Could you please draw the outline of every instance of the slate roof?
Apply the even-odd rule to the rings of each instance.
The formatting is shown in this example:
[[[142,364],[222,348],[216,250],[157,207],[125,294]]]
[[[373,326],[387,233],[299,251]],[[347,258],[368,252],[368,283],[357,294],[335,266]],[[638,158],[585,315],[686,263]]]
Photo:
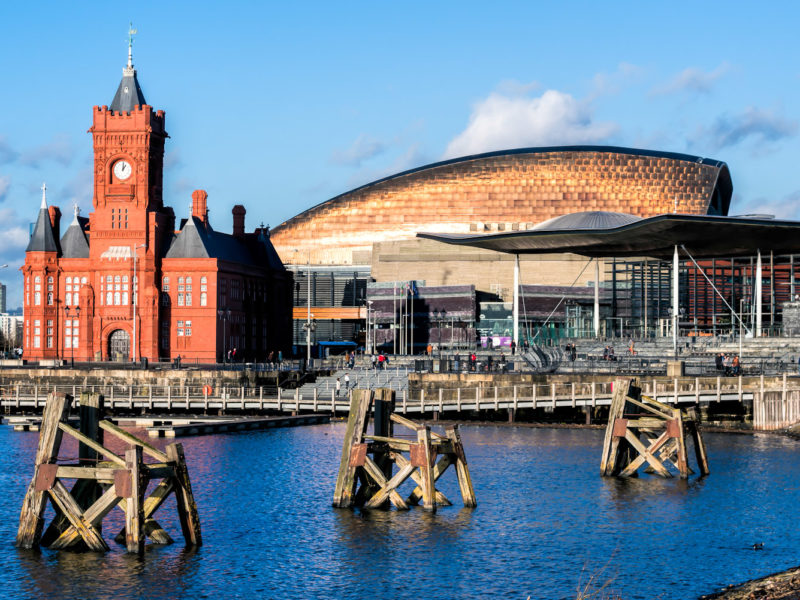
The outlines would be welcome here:
[[[58,252],[58,247],[51,224],[47,207],[41,206],[34,230],[25,252],[41,251],[46,252]]]
[[[187,219],[181,231],[173,237],[163,258],[212,258],[275,270],[286,270],[268,237],[262,233],[256,234],[247,234],[242,238],[237,238],[232,235],[215,231],[209,225],[205,225],[195,217]]]
[[[76,214],[73,220],[62,237],[61,240],[62,258],[89,258],[89,244],[84,231],[84,227],[88,219],[82,218]]]
[[[131,68],[123,68],[123,76],[110,107],[112,111],[130,112],[138,105],[147,104],[137,78],[135,69]]]

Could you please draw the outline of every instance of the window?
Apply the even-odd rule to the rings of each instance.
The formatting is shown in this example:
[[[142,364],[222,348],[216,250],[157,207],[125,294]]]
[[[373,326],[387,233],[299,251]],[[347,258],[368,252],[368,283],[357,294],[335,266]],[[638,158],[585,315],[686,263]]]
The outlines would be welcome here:
[[[34,348],[41,348],[41,320],[34,320]]]
[[[192,328],[192,322],[188,320],[185,323],[185,336],[190,336],[192,335],[192,331],[191,326]]]
[[[53,294],[52,292],[48,292],[47,295],[47,305],[53,305]]]
[[[206,276],[202,276],[200,282],[201,288],[200,288],[202,293],[203,292],[207,291],[207,278]]]
[[[81,278],[81,285],[83,285],[87,284],[87,276],[86,278],[85,276]]]
[[[186,295],[186,306],[191,306],[192,304],[192,294],[191,292],[187,292]]]
[[[106,294],[106,305],[111,306],[109,305],[113,305],[113,293],[109,290]]]
[[[165,307],[169,306],[169,295],[166,293],[162,293],[161,296],[161,304],[164,308]]]
[[[128,293],[127,291],[123,292],[122,293],[122,305],[123,305],[127,306],[129,298]]]
[[[71,282],[72,284],[72,277],[66,277],[65,284],[66,282],[66,289],[67,291],[71,291],[72,289]]]
[[[169,323],[165,321],[161,323],[161,348],[166,350],[169,346]]]
[[[36,276],[34,280],[34,305],[41,305],[41,276]]]
[[[207,304],[207,293],[205,292],[201,292],[200,297],[200,306],[206,306]]]
[[[170,290],[170,284],[169,277],[165,276],[162,281],[162,291],[165,292],[169,292]]]
[[[182,337],[184,336],[184,321],[182,320],[178,320],[177,323],[177,336]]]
[[[34,295],[34,304],[38,306],[39,305],[41,304],[41,292],[37,291],[36,291]]]
[[[184,294],[182,293],[178,293],[177,297],[178,301],[178,306],[184,306]]]
[[[47,344],[47,348],[53,348],[53,320],[47,320],[47,326],[46,330],[47,336],[46,342]]]
[[[72,336],[71,341],[72,343],[71,348],[77,348],[79,344],[79,323],[77,319],[72,320]]]
[[[184,283],[184,279],[183,277],[179,277],[178,280],[178,291],[180,292],[184,291],[185,288]]]
[[[192,291],[192,279],[191,277],[187,277],[186,280],[186,291],[188,292]]]
[[[113,282],[113,277],[109,275],[106,278],[106,283],[108,284],[112,284]]]
[[[79,304],[79,296],[77,292],[74,292],[72,296],[73,304],[74,306],[78,306]]]
[[[116,291],[115,293],[114,291],[114,305],[120,305],[121,297],[120,292]]]

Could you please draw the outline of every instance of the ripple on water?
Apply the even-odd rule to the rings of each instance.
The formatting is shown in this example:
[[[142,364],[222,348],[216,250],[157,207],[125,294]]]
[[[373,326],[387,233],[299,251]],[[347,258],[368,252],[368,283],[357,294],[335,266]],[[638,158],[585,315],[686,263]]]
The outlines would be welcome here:
[[[748,436],[706,435],[712,473],[707,479],[663,480],[648,476],[626,481],[598,477],[602,431],[466,426],[462,430],[479,503],[477,510],[462,509],[453,472],[440,481],[442,491],[457,503],[432,515],[417,509],[408,512],[335,510],[330,506],[345,425],[336,424],[184,439],[206,545],[190,552],[177,545],[161,548],[149,547],[145,561],[126,555],[114,542],[108,555],[17,551],[13,545],[21,500],[31,472],[37,434],[22,434],[0,427],[0,486],[0,558],[4,567],[4,596],[18,598],[250,598],[254,597],[420,598],[569,598],[591,577],[620,591],[626,599],[685,598],[797,564],[800,539],[793,512],[800,495],[800,462],[795,441],[767,435]],[[180,534],[172,500],[159,511],[159,521],[176,539]],[[106,523],[105,534],[109,540],[123,524],[120,510]],[[754,553],[750,545],[763,541],[766,550]],[[647,556],[646,566],[630,561],[634,556]],[[61,455],[71,456],[75,449],[66,446]]]

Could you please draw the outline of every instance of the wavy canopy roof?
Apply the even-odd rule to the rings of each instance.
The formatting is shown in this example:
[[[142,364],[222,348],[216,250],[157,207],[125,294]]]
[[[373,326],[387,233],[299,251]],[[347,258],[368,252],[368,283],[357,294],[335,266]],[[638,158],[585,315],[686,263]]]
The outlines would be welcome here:
[[[590,257],[646,256],[663,259],[671,259],[675,245],[683,246],[695,258],[751,256],[758,250],[780,253],[800,253],[800,222],[758,218],[668,214],[642,219],[634,217],[628,222],[617,213],[578,213],[554,219],[533,230],[483,235],[471,235],[419,233],[418,237],[451,244],[494,250],[500,252],[521,254],[572,253]],[[560,225],[573,224],[569,229]]]

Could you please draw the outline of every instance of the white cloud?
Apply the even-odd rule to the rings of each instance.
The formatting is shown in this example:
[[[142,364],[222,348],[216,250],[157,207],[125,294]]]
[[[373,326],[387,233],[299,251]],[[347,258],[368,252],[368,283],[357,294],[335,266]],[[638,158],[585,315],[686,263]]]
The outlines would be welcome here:
[[[50,142],[41,145],[25,152],[19,157],[20,164],[34,168],[39,168],[47,161],[53,161],[64,166],[69,166],[75,154],[69,136],[62,134],[57,134]]]
[[[448,144],[444,157],[448,158],[506,149],[529,146],[568,145],[607,142],[618,130],[617,124],[609,122],[601,123],[593,122],[590,102],[576,100],[572,95],[555,90],[548,90],[538,97],[512,96],[494,92],[475,105],[466,129]]]
[[[768,145],[796,135],[798,128],[798,122],[783,116],[776,110],[768,110],[755,107],[749,107],[737,115],[725,115],[718,117],[710,127],[699,129],[690,142],[697,144],[704,144],[718,150],[727,147],[733,146],[750,139],[763,150]]]
[[[741,207],[737,207],[737,214],[757,214],[772,215],[778,219],[796,220],[800,218],[800,191],[795,191],[781,200],[771,200],[764,198],[757,198],[746,203]]]
[[[348,148],[334,150],[331,156],[331,161],[333,164],[358,167],[364,162],[381,154],[387,149],[387,145],[383,142],[379,140],[363,134],[361,134]]]
[[[683,70],[665,84],[653,88],[650,93],[653,96],[666,95],[685,92],[695,94],[709,94],[717,80],[727,73],[730,69],[729,65],[723,62],[722,64],[712,71],[706,72],[694,67],[690,67]]]

